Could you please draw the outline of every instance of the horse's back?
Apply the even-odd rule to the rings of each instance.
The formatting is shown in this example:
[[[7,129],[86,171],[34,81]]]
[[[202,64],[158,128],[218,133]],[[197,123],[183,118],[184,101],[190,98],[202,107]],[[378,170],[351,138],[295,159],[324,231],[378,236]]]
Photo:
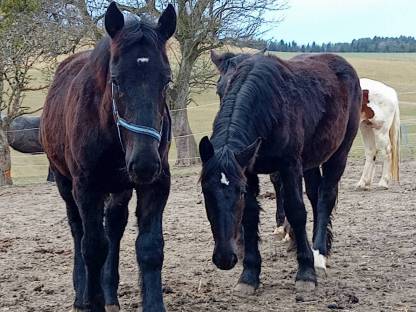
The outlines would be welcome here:
[[[59,65],[57,69],[46,99],[43,112],[41,119],[41,142],[45,151],[47,154],[53,168],[63,173],[67,173],[68,171],[65,161],[66,139],[66,114],[65,114],[68,103],[68,94],[74,80],[86,64],[91,51],[86,51],[75,54],[67,58]],[[43,131],[43,129],[48,129],[48,131]]]
[[[299,87],[304,94],[301,101],[304,108],[304,117],[305,137],[303,154],[304,166],[309,167],[314,167],[328,160],[338,149],[345,140],[356,136],[359,124],[359,116],[361,108],[361,90],[357,73],[351,65],[343,58],[334,54],[303,54],[295,57],[288,62],[296,75]]]

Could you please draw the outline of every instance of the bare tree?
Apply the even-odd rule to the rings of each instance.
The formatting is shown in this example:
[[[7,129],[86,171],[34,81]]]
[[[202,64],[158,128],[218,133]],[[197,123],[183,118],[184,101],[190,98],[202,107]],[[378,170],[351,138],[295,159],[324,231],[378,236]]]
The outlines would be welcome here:
[[[33,1],[11,0],[0,3],[0,42],[3,42],[0,46],[0,110],[2,114],[0,124],[0,184],[11,184],[10,171],[10,152],[6,137],[6,133],[12,120],[21,115],[33,113],[37,111],[22,105],[25,94],[30,91],[39,91],[47,88],[48,84],[35,85],[32,74],[38,64],[42,64],[41,71],[46,73],[45,77],[51,77],[51,69],[55,67],[57,57],[74,51],[81,39],[85,36],[84,25],[77,7],[64,1],[55,1],[49,0]]]
[[[174,0],[170,1],[164,0],[124,0],[119,3],[120,8],[138,14],[146,13],[157,17],[169,1],[176,6],[178,15],[178,24],[175,36],[176,42],[172,46],[170,53],[174,59],[173,65],[174,71],[173,82],[169,88],[167,101],[172,111],[173,129],[177,151],[177,160],[175,164],[185,166],[197,162],[197,146],[190,127],[186,108],[192,100],[189,96],[191,92],[201,92],[215,83],[216,72],[206,56],[208,51],[222,46],[227,43],[232,44],[239,41],[252,38],[266,31],[269,25],[279,20],[270,18],[274,12],[286,8],[286,0]],[[100,13],[109,1],[105,0],[87,0],[88,9],[96,17],[100,17]]]

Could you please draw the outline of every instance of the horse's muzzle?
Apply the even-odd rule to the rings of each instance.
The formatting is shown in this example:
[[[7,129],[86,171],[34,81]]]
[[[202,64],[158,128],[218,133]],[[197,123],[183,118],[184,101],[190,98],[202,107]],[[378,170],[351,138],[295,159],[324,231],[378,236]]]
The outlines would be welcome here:
[[[133,160],[127,163],[127,167],[130,178],[134,184],[149,184],[156,180],[161,173],[162,166],[160,160],[144,161],[137,161]]]

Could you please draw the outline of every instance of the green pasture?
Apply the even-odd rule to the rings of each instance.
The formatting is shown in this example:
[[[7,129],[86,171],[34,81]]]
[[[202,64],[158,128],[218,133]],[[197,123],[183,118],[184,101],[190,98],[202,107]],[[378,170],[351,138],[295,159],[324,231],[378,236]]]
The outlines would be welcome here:
[[[346,53],[341,55],[347,59],[356,69],[360,77],[365,77],[381,81],[395,88],[399,94],[402,124],[406,127],[406,137],[403,141],[402,158],[416,158],[416,53]],[[214,89],[210,89],[202,94],[192,96],[196,103],[190,106],[188,113],[191,126],[197,141],[206,133],[210,133],[213,120],[218,109],[219,102]],[[12,151],[12,173],[15,183],[19,184],[42,181],[46,177],[47,171],[47,163],[45,155],[38,155],[32,156],[22,154]],[[42,107],[46,92],[34,92],[27,95],[24,100],[24,105],[35,108]],[[363,157],[361,136],[358,135],[351,154],[352,157]],[[295,53],[275,53],[280,57],[287,59],[295,55]],[[173,164],[176,157],[176,151],[174,144],[170,156]],[[34,70],[31,74],[41,83],[41,74]],[[176,172],[183,169],[175,168]]]

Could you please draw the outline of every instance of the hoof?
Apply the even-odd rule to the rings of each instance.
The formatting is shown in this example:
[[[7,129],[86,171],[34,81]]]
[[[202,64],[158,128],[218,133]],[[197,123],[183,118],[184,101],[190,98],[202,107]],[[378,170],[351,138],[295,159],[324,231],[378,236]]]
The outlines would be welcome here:
[[[119,312],[120,310],[119,306],[117,305],[106,305],[105,307],[105,311],[108,312]]]
[[[285,236],[287,236],[284,226],[279,226],[277,227],[276,227],[273,233],[275,236],[276,234],[277,239],[281,241],[285,239]]]
[[[387,183],[384,181],[380,181],[378,184],[378,188],[384,190],[388,190],[389,188],[388,183]]]
[[[366,184],[365,183],[360,181],[360,182],[357,183],[355,187],[357,189],[355,190],[360,190],[365,191],[370,190],[370,185]]]
[[[311,281],[309,281],[297,280],[295,284],[296,292],[299,293],[309,293],[315,290],[316,286],[315,282]]]
[[[319,278],[326,278],[327,274],[326,273],[326,257],[322,255],[321,255],[319,251],[313,249],[314,263],[316,274]]]
[[[233,293],[238,296],[242,297],[254,295],[256,290],[256,288],[250,285],[243,283],[238,283],[235,287]]]

